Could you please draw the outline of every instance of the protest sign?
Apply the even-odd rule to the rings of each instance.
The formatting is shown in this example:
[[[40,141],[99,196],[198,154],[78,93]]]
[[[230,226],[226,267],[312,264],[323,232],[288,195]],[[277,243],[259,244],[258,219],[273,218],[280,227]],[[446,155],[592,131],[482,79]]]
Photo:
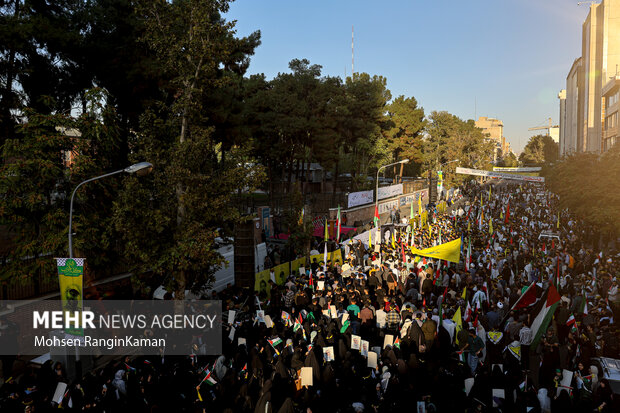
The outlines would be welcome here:
[[[361,346],[361,337],[357,335],[352,335],[351,338],[351,349],[358,350],[360,350]]]

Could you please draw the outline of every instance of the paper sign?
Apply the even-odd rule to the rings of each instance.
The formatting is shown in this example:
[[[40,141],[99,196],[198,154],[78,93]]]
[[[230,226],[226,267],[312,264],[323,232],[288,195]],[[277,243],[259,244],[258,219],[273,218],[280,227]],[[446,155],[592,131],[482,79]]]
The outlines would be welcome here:
[[[368,355],[367,367],[374,368],[378,367],[377,366],[377,353],[373,352],[369,352]]]
[[[467,396],[469,396],[469,394],[474,384],[475,379],[473,378],[468,378],[464,380],[465,391]]]
[[[331,316],[331,318],[337,318],[337,312],[336,307],[335,305],[331,305],[330,304],[329,309]]]
[[[258,310],[256,311],[257,317],[259,322],[265,322],[265,315],[264,310]]]
[[[394,339],[393,335],[387,334],[386,334],[384,338],[383,348],[385,349],[388,346],[392,346],[394,341]]]
[[[264,317],[264,321],[266,325],[267,328],[272,328],[274,324],[270,316],[269,315],[265,315]]]
[[[324,287],[325,281],[321,280],[317,282],[317,289],[320,291],[324,290]]]
[[[58,404],[60,404],[61,403],[67,387],[67,383],[60,382],[57,386],[53,397],[52,400]]]
[[[494,407],[499,407],[499,404],[500,400],[498,399],[505,399],[505,393],[504,389],[492,389],[493,408]]]
[[[235,331],[236,331],[235,327],[231,327],[231,329],[228,337],[231,342],[234,340]]]
[[[564,368],[562,374],[563,374],[562,378],[560,382],[560,386],[557,387],[556,393],[556,397],[559,396],[560,392],[564,389],[570,394],[570,390],[571,390],[570,386],[573,376],[573,372],[565,369]]]
[[[306,271],[305,267],[299,267],[299,273],[300,275],[304,275],[306,272]]]
[[[323,349],[325,361],[329,362],[330,361],[334,361],[334,351],[333,346],[328,346],[330,347],[324,347]]]
[[[239,337],[238,340],[238,346],[245,345],[246,345],[246,339],[242,337]]]
[[[352,335],[351,340],[351,349],[358,350],[360,350],[361,346],[361,337],[356,335]]]
[[[323,315],[324,315],[328,317],[330,316],[330,311],[326,309],[322,310]]]
[[[349,316],[349,314],[347,313],[343,313],[341,322],[344,326],[344,323],[348,320]]]
[[[425,402],[423,401],[417,401],[417,408],[416,413],[426,413],[426,409]]]
[[[301,370],[301,385],[304,386],[312,386],[313,384],[313,374],[312,367],[302,367]]]
[[[361,340],[361,348],[360,352],[362,356],[367,357],[368,357],[369,349],[369,342],[365,340]]]
[[[228,315],[228,324],[232,324],[234,323],[234,319],[236,314],[236,311],[232,310],[229,310]]]

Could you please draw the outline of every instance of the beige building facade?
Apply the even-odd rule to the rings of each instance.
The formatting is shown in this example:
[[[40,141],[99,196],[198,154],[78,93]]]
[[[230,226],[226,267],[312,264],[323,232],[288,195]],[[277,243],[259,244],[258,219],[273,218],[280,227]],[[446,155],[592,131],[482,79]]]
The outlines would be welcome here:
[[[561,129],[565,132],[560,134],[560,144],[561,154],[565,155],[573,151],[580,152],[594,152],[599,153],[606,150],[606,145],[603,138],[604,124],[606,117],[603,90],[608,83],[611,77],[616,77],[620,66],[620,0],[604,0],[599,4],[594,3],[590,5],[589,13],[582,26],[582,56],[576,60],[567,77],[566,94],[566,110]]]
[[[503,135],[503,121],[494,118],[484,117],[480,117],[475,122],[476,127],[481,128],[484,134],[495,143],[494,157],[493,162],[497,161],[498,157],[508,153],[510,150],[510,146]]]

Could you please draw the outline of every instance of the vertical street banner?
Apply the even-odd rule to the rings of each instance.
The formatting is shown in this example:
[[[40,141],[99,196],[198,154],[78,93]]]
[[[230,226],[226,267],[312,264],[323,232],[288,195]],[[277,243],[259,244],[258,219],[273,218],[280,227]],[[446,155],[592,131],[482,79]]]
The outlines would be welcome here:
[[[60,292],[63,311],[74,312],[81,312],[83,308],[83,286],[84,258],[56,258],[59,277]],[[77,336],[83,336],[83,328],[66,328],[65,333]]]

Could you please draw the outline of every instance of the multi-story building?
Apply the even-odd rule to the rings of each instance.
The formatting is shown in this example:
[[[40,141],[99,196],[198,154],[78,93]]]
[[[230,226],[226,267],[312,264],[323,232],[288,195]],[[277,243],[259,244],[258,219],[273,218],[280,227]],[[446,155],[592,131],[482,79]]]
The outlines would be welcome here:
[[[590,5],[589,13],[582,26],[582,56],[574,62],[567,78],[565,117],[560,120],[562,129],[560,147],[561,154],[565,155],[574,151],[581,152],[598,152],[605,151],[609,146],[603,140],[604,121],[606,117],[603,90],[609,82],[610,76],[615,78],[620,64],[620,0],[604,0],[598,4],[594,3]]]
[[[604,118],[602,136],[602,150],[606,151],[612,147],[616,143],[620,140],[618,122],[619,101],[620,93],[620,76],[613,76],[603,88],[602,92],[603,96]]]
[[[508,153],[504,151],[506,144],[505,138],[503,135],[503,121],[493,118],[483,117],[479,117],[475,122],[476,127],[481,128],[483,133],[489,139],[495,143],[495,148],[493,162],[497,161],[497,158],[503,154]]]

